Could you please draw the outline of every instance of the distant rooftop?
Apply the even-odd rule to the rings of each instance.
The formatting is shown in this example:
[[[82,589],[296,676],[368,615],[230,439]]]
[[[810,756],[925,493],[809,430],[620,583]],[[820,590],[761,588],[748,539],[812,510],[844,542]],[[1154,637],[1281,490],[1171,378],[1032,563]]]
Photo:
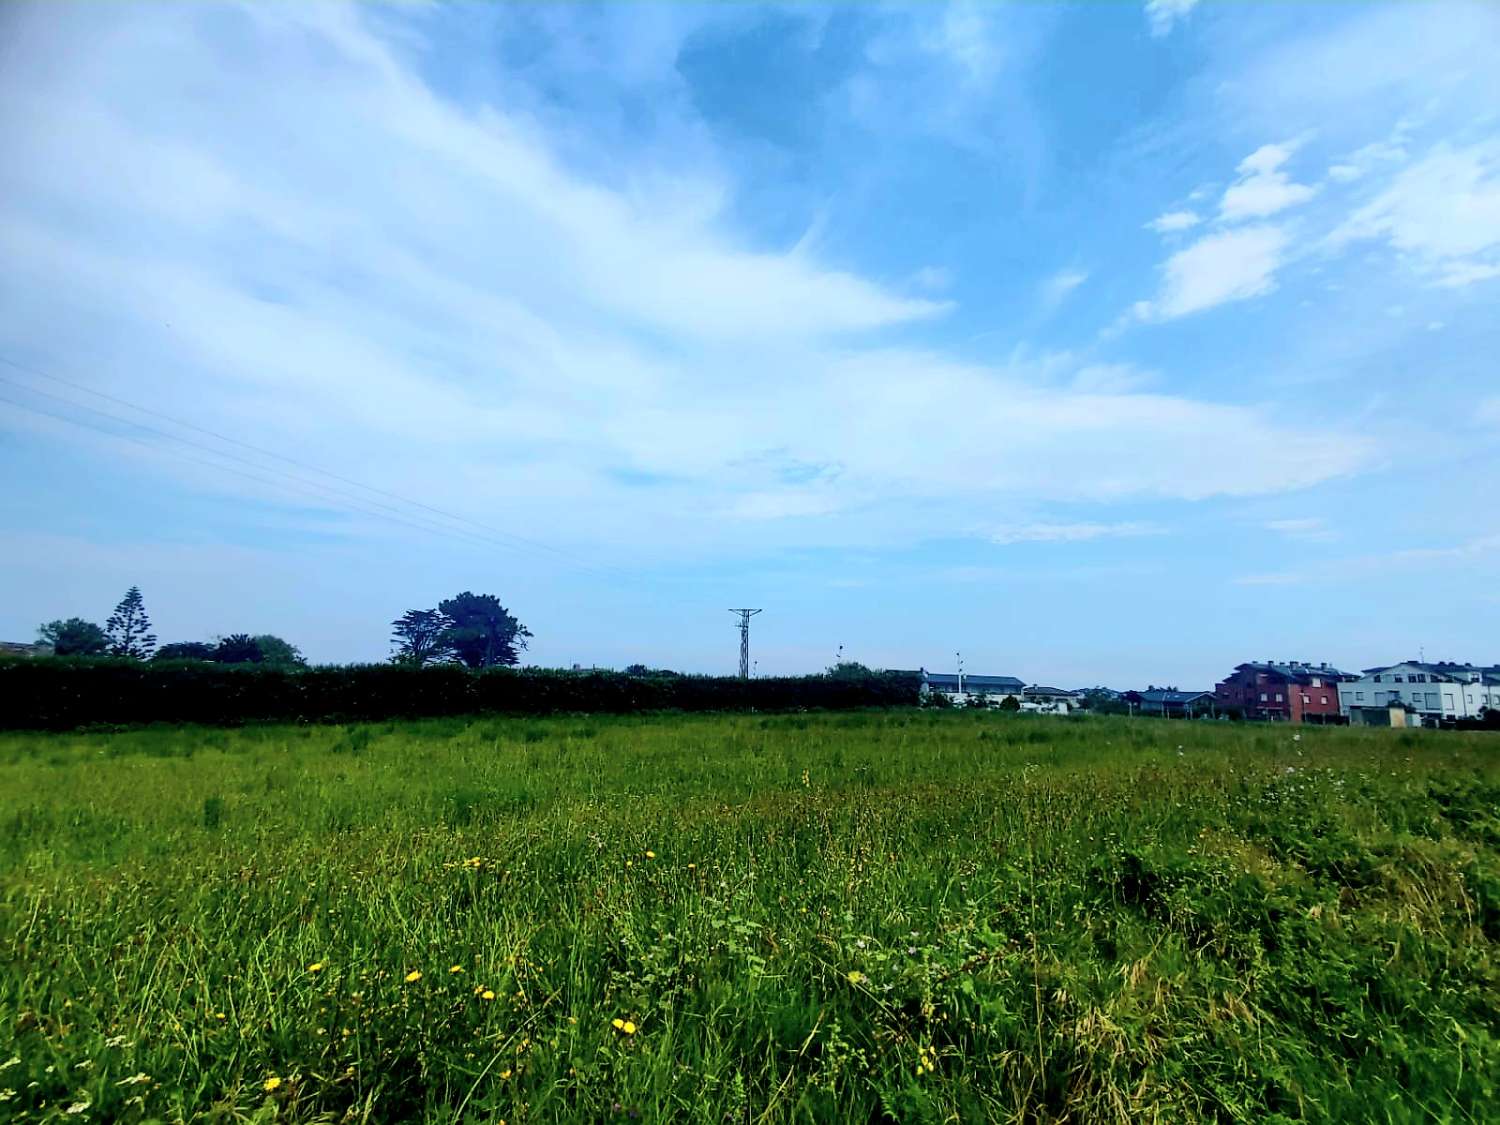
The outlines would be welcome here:
[[[1018,691],[1024,688],[1024,682],[1016,677],[964,673],[962,677],[964,691],[982,693],[988,690]],[[940,690],[955,692],[959,690],[959,674],[924,672],[926,681],[930,687]]]
[[[1186,691],[1175,689],[1148,689],[1137,693],[1142,701],[1164,703],[1185,703],[1192,702],[1205,697],[1212,698],[1214,693],[1206,691]]]

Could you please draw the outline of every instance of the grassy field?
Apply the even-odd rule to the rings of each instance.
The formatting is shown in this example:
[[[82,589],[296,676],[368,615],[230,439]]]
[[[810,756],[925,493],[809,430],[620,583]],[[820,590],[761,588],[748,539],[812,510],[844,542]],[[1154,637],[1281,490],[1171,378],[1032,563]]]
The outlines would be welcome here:
[[[1482,735],[907,712],[874,714],[433,721],[359,727],[176,728],[113,734],[0,735],[0,1118],[19,1120],[703,1121],[1495,1121],[1500,1112],[1500,738]]]

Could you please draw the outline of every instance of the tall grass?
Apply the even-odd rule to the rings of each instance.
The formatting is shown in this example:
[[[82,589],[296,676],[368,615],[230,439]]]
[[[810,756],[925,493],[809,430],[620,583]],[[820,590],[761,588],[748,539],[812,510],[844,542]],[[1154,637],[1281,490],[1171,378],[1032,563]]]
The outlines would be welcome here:
[[[160,728],[107,735],[0,735],[0,1029],[13,1029],[14,1049],[0,1052],[0,1115],[20,1120],[900,1120],[1487,1120],[1500,1102],[1500,758],[1494,736],[896,712],[793,716],[439,720],[347,727]]]

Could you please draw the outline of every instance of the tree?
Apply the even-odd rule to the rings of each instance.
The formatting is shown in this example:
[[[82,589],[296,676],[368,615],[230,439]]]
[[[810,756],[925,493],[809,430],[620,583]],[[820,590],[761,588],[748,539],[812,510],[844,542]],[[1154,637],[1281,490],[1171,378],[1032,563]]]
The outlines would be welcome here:
[[[863,664],[855,661],[840,661],[830,666],[825,673],[829,678],[845,680],[865,680],[874,674],[870,668]]]
[[[525,627],[492,595],[477,595],[467,591],[439,603],[439,611],[453,622],[446,634],[455,656],[468,667],[477,668],[501,665],[516,665],[519,661],[519,650],[526,648],[526,642],[533,634]]]
[[[107,620],[105,630],[108,638],[110,655],[142,660],[149,659],[156,646],[156,636],[150,632],[150,621],[144,609],[143,600],[139,587],[132,586]]]
[[[220,638],[214,650],[213,659],[218,662],[227,664],[260,663],[264,660],[264,654],[256,639],[247,634],[240,633]]]
[[[204,642],[177,642],[160,646],[152,657],[153,661],[184,660],[209,661],[214,659],[215,646]]]
[[[396,647],[392,662],[421,667],[427,663],[445,660],[452,655],[452,642],[448,634],[455,624],[442,610],[409,610],[392,623],[392,642]]]
[[[307,668],[307,660],[297,647],[273,634],[255,635],[252,639],[260,649],[262,656],[262,662],[270,666],[285,668]]]
[[[1020,703],[1016,696],[1012,695],[1006,695],[1001,701],[999,705],[999,710],[1010,712],[1019,712],[1021,708]]]
[[[64,620],[58,619],[38,627],[38,642],[51,645],[57,656],[78,656],[101,655],[107,651],[109,640],[104,631],[96,624],[75,617]]]

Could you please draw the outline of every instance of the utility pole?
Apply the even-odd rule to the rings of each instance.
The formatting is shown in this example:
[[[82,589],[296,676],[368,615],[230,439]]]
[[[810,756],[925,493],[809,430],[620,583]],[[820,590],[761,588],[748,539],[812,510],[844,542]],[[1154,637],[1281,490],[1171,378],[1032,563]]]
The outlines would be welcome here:
[[[744,680],[748,680],[750,676],[749,635],[750,627],[750,618],[762,612],[762,609],[730,609],[729,612],[739,615],[740,619],[739,626],[741,637],[740,646],[739,677]]]
[[[964,694],[963,673],[963,665],[961,652],[956,652],[957,663],[958,693],[961,698]]]

